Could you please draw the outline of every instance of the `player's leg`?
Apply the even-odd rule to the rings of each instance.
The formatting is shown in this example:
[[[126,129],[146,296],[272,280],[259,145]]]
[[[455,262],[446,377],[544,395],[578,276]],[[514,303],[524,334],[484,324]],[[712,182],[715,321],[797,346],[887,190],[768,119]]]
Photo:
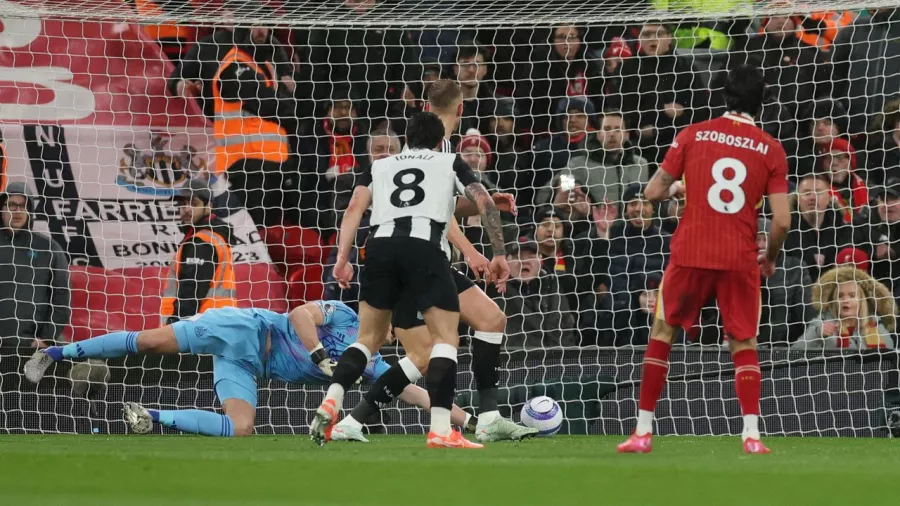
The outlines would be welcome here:
[[[24,366],[24,374],[29,381],[36,383],[41,380],[49,367],[55,362],[70,359],[93,358],[115,358],[131,354],[141,353],[158,354],[171,354],[187,350],[180,350],[172,325],[139,332],[120,331],[61,346],[54,346],[41,350],[37,350]]]
[[[761,305],[760,294],[760,275],[755,269],[749,272],[729,272],[722,276],[717,287],[717,300],[722,314],[723,322],[735,368],[735,389],[741,409],[743,420],[742,441],[746,453],[769,453],[769,449],[762,444],[759,428],[761,385],[761,377],[757,349],[757,339]]]
[[[324,400],[318,409],[310,428],[310,437],[321,446],[328,441],[331,428],[337,420],[346,390],[360,378],[372,356],[379,349],[390,329],[391,309],[379,309],[364,301],[360,301],[360,322],[357,342],[350,345],[342,354],[335,369]]]
[[[506,316],[496,303],[462,274],[454,270],[457,287],[465,288],[459,292],[460,319],[473,329],[472,350],[473,358],[471,367],[475,380],[479,400],[477,413],[478,417],[476,432],[478,440],[484,442],[504,440],[519,440],[525,437],[535,436],[540,432],[536,429],[524,427],[502,417],[498,409],[498,385],[502,343],[506,325]]]
[[[254,374],[240,362],[220,357],[213,357],[215,391],[222,404],[224,414],[197,409],[175,410],[166,410],[148,409],[136,403],[126,403],[123,410],[125,420],[134,433],[146,433],[151,431],[153,423],[188,433],[222,437],[247,436],[253,433],[257,400],[257,386]]]
[[[655,406],[665,386],[668,370],[668,360],[677,327],[688,328],[696,321],[703,305],[710,297],[715,288],[716,271],[680,267],[670,265],[665,272],[659,291],[655,321],[651,329],[651,336],[644,356],[639,394],[637,427],[633,435],[616,448],[621,453],[649,453],[652,448],[651,443]]]

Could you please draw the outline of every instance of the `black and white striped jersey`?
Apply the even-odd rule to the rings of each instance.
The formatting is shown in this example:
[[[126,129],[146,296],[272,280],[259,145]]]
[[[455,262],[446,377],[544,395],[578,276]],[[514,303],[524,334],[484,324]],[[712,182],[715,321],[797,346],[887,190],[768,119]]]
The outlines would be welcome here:
[[[449,256],[450,250],[446,237],[447,225],[454,215],[457,192],[463,192],[466,185],[478,181],[471,169],[458,155],[426,149],[407,149],[401,153],[374,162],[361,184],[366,184],[372,194],[371,238],[390,237],[413,237],[431,242],[441,247]]]
[[[441,149],[440,151],[444,153],[453,153],[453,147],[451,142],[448,138],[444,138],[441,145]]]

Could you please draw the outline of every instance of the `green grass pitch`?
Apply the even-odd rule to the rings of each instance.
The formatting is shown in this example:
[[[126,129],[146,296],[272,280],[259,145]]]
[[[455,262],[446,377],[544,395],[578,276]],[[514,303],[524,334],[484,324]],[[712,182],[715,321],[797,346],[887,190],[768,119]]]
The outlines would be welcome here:
[[[764,505],[887,504],[896,502],[896,486],[900,463],[900,440],[871,439],[767,438],[772,456],[743,456],[738,438],[657,437],[651,455],[616,455],[614,445],[622,438],[595,436],[557,437],[513,443],[495,443],[480,451],[427,450],[422,436],[374,436],[370,444],[332,443],[320,449],[304,436],[256,436],[237,440],[188,436],[130,436],[0,435],[0,505],[144,505],[151,506],[224,505],[398,506],[403,505],[463,506],[536,505],[548,506],[615,505]]]

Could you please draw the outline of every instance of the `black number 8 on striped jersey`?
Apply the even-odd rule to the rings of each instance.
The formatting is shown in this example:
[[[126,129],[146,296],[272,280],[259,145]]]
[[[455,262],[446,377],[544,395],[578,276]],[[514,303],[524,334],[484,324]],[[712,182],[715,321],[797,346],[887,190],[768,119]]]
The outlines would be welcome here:
[[[396,173],[393,179],[393,183],[397,188],[390,194],[390,203],[396,207],[403,208],[417,205],[424,201],[425,197],[425,191],[419,184],[425,179],[425,175],[423,171],[417,168],[407,168]],[[401,196],[405,190],[413,191],[412,198],[405,200],[401,199]],[[404,183],[403,179],[405,175],[413,175],[413,180]]]

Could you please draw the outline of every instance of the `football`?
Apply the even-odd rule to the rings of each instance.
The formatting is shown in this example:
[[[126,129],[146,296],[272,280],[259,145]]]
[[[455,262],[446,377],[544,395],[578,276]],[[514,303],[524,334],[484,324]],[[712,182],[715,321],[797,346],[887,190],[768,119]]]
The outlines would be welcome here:
[[[541,396],[530,399],[523,407],[521,413],[521,422],[526,426],[540,430],[540,435],[545,437],[550,436],[558,432],[561,426],[563,419],[563,413],[558,403],[552,398],[545,396]]]

